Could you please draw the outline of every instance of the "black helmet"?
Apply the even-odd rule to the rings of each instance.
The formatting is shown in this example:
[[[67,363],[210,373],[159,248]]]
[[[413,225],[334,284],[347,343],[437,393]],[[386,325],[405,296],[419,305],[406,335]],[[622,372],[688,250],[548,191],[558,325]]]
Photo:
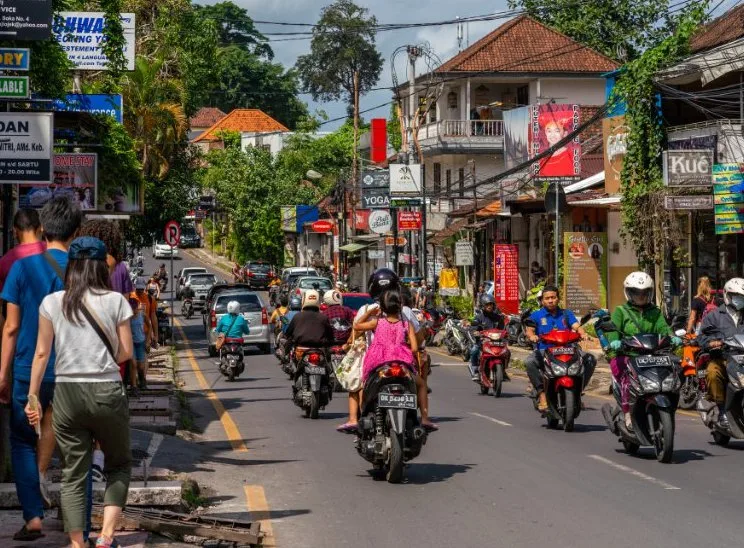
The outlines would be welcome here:
[[[481,308],[485,308],[486,305],[491,304],[496,305],[496,301],[494,297],[490,294],[486,294],[481,297],[480,302]]]
[[[373,299],[378,299],[380,295],[384,290],[391,289],[399,289],[400,285],[398,275],[390,269],[385,268],[381,268],[372,273],[368,281],[368,292]]]
[[[289,306],[290,310],[294,310],[297,311],[301,310],[302,304],[302,300],[300,296],[298,295],[294,295],[289,301]]]

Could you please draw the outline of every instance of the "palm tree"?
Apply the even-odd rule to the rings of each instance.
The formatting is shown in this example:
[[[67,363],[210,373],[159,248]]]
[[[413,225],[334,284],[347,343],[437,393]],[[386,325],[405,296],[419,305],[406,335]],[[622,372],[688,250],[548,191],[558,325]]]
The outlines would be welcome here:
[[[134,140],[142,165],[144,176],[163,180],[170,167],[170,159],[175,150],[186,140],[188,128],[188,120],[183,108],[184,89],[180,81],[170,78],[164,78],[161,74],[164,62],[162,57],[151,61],[143,57],[138,57],[135,64],[135,70],[124,77],[125,126]]]

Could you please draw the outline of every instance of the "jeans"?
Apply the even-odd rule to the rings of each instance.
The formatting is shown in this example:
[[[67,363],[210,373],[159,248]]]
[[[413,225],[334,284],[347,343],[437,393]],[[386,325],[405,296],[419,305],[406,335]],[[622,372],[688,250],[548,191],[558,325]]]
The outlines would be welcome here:
[[[34,518],[44,518],[43,501],[39,487],[40,481],[37,459],[37,443],[38,439],[34,428],[30,426],[25,413],[25,407],[28,401],[30,382],[14,378],[12,389],[10,428],[11,462],[14,476],[17,495],[23,510],[23,519],[27,522]],[[54,396],[54,382],[42,382],[39,393],[39,400],[43,413],[48,410]]]
[[[525,361],[526,370],[531,383],[538,393],[544,391],[542,370],[544,366],[544,359],[541,351],[535,350]],[[584,366],[583,385],[584,389],[588,385],[596,367],[596,359],[591,353],[584,353],[581,357]]]
[[[471,376],[477,376],[479,368],[479,362],[481,354],[481,348],[480,344],[474,344],[470,350],[470,365],[469,365]]]

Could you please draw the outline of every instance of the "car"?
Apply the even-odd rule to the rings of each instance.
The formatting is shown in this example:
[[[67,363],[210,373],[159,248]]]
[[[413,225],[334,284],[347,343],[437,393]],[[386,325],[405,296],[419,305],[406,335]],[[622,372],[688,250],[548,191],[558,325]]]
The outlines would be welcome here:
[[[365,305],[374,303],[374,301],[368,293],[357,293],[351,292],[349,293],[342,293],[343,305],[357,312],[358,312],[361,307]]]
[[[222,280],[210,288],[205,299],[206,304],[204,309],[202,310],[203,318],[203,324],[205,329],[207,328],[208,320],[207,314],[209,309],[213,306],[215,298],[219,293],[235,289],[242,289],[246,291],[251,291],[250,286],[244,283],[229,283],[226,281]]]
[[[153,244],[152,252],[152,256],[157,259],[174,257],[174,258],[178,256],[178,248],[173,246],[173,248],[164,242],[161,241]]]
[[[176,279],[176,299],[180,299],[180,291],[185,282],[186,278],[191,274],[196,273],[208,273],[207,269],[203,267],[185,267],[180,270],[177,274],[174,274],[174,279]]]
[[[299,278],[303,277],[312,276],[318,277],[317,271],[313,268],[307,267],[292,267],[283,269],[279,295],[289,295],[290,291],[294,286]]]
[[[179,247],[184,248],[200,248],[202,244],[201,238],[193,226],[183,226],[181,232],[181,236],[180,240]]]
[[[274,277],[274,271],[271,265],[262,261],[254,261],[246,264],[243,269],[244,281],[252,287],[266,289],[271,281]]]
[[[326,291],[333,289],[333,283],[331,279],[317,276],[304,276],[299,278],[298,278],[291,290],[289,294],[296,294],[300,296],[308,289],[315,289],[320,293],[321,299]]]
[[[244,346],[257,346],[263,354],[271,354],[271,342],[273,335],[273,330],[269,324],[269,319],[266,307],[258,294],[245,288],[226,286],[226,288],[215,293],[204,316],[209,318],[205,329],[208,342],[209,356],[217,356],[216,344],[217,335],[214,331],[220,320],[227,312],[227,304],[231,301],[236,301],[240,303],[240,312],[249,323],[250,333],[244,337]]]
[[[200,309],[205,307],[206,303],[206,298],[209,291],[218,281],[216,276],[211,273],[193,273],[188,275],[184,287],[189,287],[194,291],[193,303],[194,309]]]

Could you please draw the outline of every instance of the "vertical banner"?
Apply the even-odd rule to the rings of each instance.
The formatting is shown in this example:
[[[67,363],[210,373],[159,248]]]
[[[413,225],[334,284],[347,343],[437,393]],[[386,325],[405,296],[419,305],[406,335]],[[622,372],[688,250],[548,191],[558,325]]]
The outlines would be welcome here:
[[[714,164],[712,172],[714,194],[715,228],[715,233],[719,235],[744,233],[744,164],[734,163]]]
[[[519,253],[517,244],[495,244],[493,253],[494,259],[494,296],[501,311],[510,314],[518,314],[519,310]]]
[[[536,156],[554,146],[579,127],[581,110],[579,105],[546,103],[532,107],[531,127],[529,135],[532,155]],[[533,165],[533,176],[541,178],[579,178],[581,171],[581,146],[578,134],[571,141],[556,150],[548,157],[542,159]]]
[[[564,254],[563,291],[565,302],[565,308],[571,310],[579,316],[598,309],[607,307],[607,233],[601,232],[565,232],[564,237]]]

